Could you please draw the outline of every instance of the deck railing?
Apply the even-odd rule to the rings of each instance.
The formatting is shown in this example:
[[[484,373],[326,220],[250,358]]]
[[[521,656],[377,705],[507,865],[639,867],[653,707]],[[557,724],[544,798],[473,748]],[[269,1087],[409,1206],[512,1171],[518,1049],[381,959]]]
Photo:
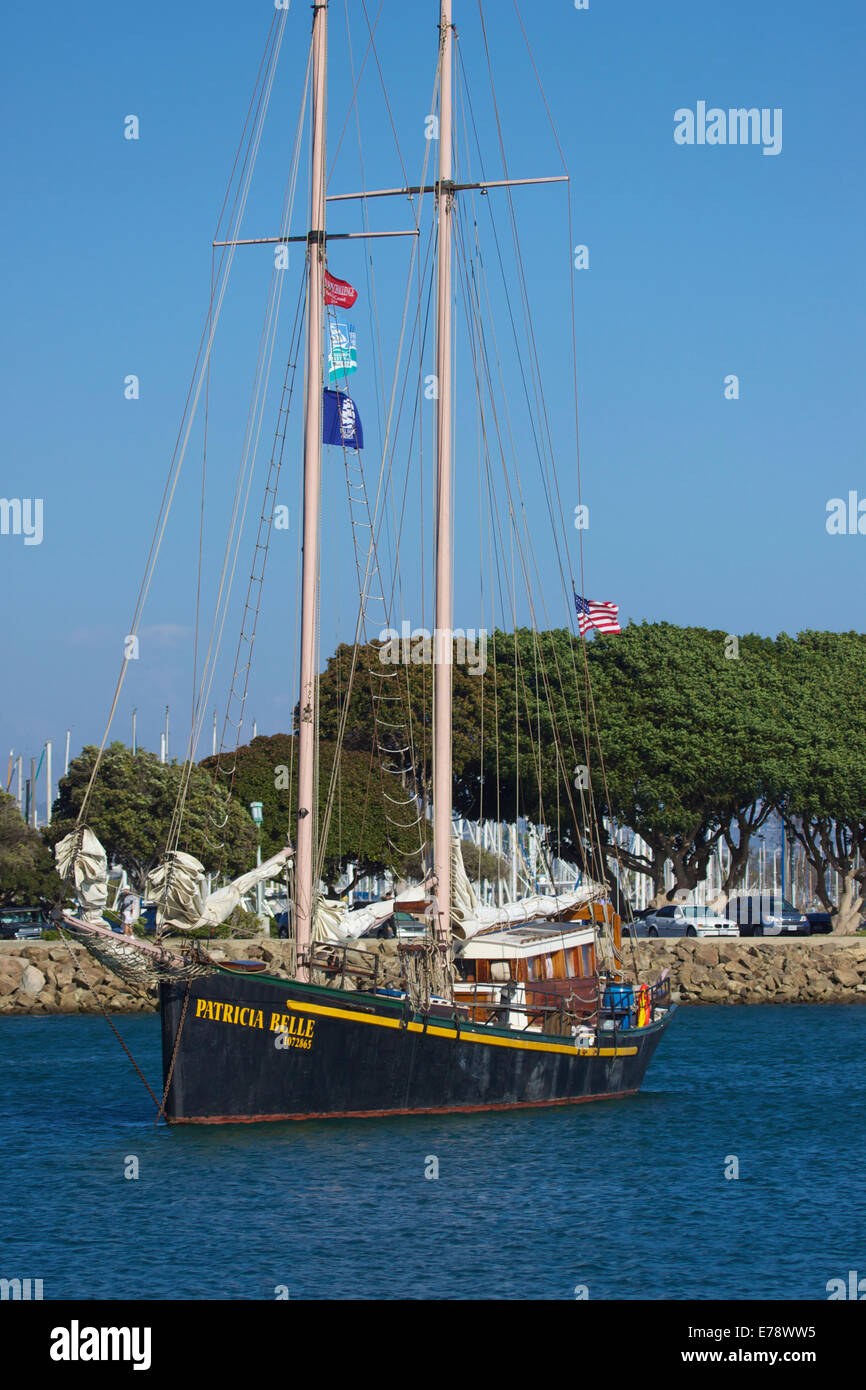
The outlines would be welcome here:
[[[545,1033],[568,1036],[581,1026],[615,1035],[633,1025],[632,1011],[604,1002],[605,991],[619,982],[603,977],[593,980],[574,980],[572,988],[552,989],[540,982],[457,982],[453,1007],[455,1015],[462,1020],[527,1030],[540,1028]],[[375,993],[379,987],[381,960],[378,952],[369,952],[355,942],[337,943],[318,943],[311,945],[310,967],[327,975],[335,987],[344,988],[347,975],[366,992]],[[652,1018],[657,1009],[670,1009],[671,981],[666,977],[649,986]],[[613,1028],[602,1029],[606,1020],[612,1020]]]
[[[331,977],[334,985],[339,988],[345,988],[346,975],[365,981],[365,988],[372,992],[378,987],[380,964],[380,954],[366,951],[353,942],[339,943],[319,943],[312,943],[310,950],[310,965],[312,970],[318,970]]]

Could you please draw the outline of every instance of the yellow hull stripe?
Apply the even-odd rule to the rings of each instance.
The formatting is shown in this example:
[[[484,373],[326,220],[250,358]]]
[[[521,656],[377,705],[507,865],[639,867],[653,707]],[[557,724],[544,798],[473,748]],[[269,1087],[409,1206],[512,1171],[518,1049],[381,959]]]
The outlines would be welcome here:
[[[460,1040],[483,1044],[528,1050],[592,1057],[622,1057],[636,1055],[639,1049],[635,1046],[616,1048],[576,1048],[572,1045],[488,1036],[461,1030]],[[346,1019],[376,1026],[399,1029],[402,1025],[399,1020],[290,999],[286,1007],[295,1011]],[[455,1030],[430,1025],[425,1029],[421,1023],[409,1022],[406,1026],[406,1031],[453,1039],[457,1036]]]

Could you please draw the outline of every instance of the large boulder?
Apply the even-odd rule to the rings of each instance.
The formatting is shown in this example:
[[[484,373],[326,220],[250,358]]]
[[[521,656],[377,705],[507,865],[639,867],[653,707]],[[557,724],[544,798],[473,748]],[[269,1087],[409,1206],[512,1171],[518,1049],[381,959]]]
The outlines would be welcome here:
[[[697,963],[708,966],[717,966],[720,958],[718,945],[704,941],[699,941],[694,944],[693,955],[694,959]]]
[[[29,963],[23,956],[8,953],[0,953],[0,975],[7,975],[19,977]]]
[[[860,978],[856,970],[849,968],[835,968],[832,973],[832,979],[838,985],[844,988],[854,989],[860,982]]]
[[[728,975],[732,975],[746,977],[751,977],[753,973],[752,969],[742,959],[734,958],[722,962],[723,967]]]
[[[19,987],[22,994],[37,996],[42,992],[46,984],[46,977],[34,964],[28,964],[23,972]]]
[[[678,979],[681,985],[691,988],[707,980],[709,972],[706,967],[688,962],[682,966],[678,972]]]

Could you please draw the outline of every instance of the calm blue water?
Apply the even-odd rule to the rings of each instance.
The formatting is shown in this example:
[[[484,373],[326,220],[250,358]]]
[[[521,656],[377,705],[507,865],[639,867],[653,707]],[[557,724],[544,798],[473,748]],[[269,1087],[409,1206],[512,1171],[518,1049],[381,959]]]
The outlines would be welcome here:
[[[274,1298],[276,1285],[287,1285],[292,1298],[573,1298],[576,1285],[587,1285],[590,1298],[826,1298],[826,1280],[866,1266],[864,1177],[866,1009],[851,1006],[681,1008],[657,1054],[640,1097],[555,1111],[170,1130],[153,1125],[153,1105],[102,1017],[19,1017],[0,1020],[0,1111],[2,1127],[0,1276],[43,1278],[45,1298]],[[158,1019],[132,1016],[116,1022],[157,1094],[160,1074]],[[723,1178],[727,1155],[739,1158],[739,1181]],[[125,1159],[139,1158],[139,1180],[123,1178]],[[425,1159],[438,1157],[439,1180],[424,1179]]]

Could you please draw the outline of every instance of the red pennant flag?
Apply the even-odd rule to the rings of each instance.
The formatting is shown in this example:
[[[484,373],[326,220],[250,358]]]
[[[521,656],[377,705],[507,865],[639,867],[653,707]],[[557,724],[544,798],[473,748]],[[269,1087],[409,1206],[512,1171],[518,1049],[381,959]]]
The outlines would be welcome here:
[[[325,271],[324,303],[344,308],[350,308],[354,305],[357,298],[357,291],[347,282],[332,276],[329,272]]]

